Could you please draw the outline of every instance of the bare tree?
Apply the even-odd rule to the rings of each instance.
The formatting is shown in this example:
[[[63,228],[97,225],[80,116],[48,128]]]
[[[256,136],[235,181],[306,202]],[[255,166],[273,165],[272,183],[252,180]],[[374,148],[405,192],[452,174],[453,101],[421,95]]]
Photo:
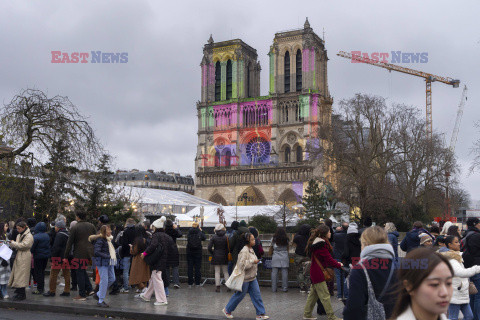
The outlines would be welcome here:
[[[10,103],[6,104],[0,112],[0,139],[14,149],[8,152],[0,153],[0,159],[13,158],[18,156],[29,157],[34,153],[36,157],[40,157],[46,153],[48,158],[53,152],[52,146],[61,137],[65,140],[72,158],[79,164],[86,166],[94,161],[101,151],[101,147],[91,127],[85,117],[81,115],[76,107],[67,97],[57,96],[50,98],[42,91],[34,89],[26,89],[12,99]]]
[[[329,165],[335,177],[333,185],[341,201],[359,209],[363,217],[369,216],[378,220],[385,220],[393,211],[411,220],[418,212],[418,206],[424,212],[434,212],[428,208],[443,206],[442,195],[445,188],[445,172],[456,173],[455,160],[452,153],[443,145],[439,135],[435,134],[432,140],[428,140],[425,133],[425,124],[416,109],[401,105],[387,106],[383,98],[373,96],[357,94],[354,98],[341,101],[339,105],[339,113],[333,116],[330,127],[324,127],[318,133],[327,143],[310,144],[308,151],[315,158],[323,158]]]

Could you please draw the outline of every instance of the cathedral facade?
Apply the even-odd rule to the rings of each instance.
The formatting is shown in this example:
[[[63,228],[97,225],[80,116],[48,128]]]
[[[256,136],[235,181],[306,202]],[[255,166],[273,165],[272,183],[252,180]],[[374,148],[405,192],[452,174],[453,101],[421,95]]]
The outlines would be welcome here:
[[[321,178],[327,175],[327,166],[309,152],[311,146],[327,143],[319,138],[319,128],[330,123],[333,98],[329,94],[327,79],[327,54],[324,41],[314,33],[307,20],[303,29],[276,33],[269,52],[269,95],[260,97],[260,68],[256,50],[239,39],[214,43],[212,36],[204,47],[201,65],[201,99],[197,104],[198,128],[198,143],[195,161],[196,179],[195,195],[208,200],[225,205],[260,205],[284,203],[299,203],[309,180],[314,177]]]

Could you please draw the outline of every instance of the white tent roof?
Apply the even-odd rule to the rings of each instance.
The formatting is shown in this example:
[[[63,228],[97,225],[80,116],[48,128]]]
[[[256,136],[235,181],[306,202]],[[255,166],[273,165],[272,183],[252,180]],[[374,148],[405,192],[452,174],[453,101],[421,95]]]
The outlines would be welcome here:
[[[180,191],[165,190],[159,189],[147,188],[143,188],[123,186],[118,186],[115,188],[120,188],[125,194],[129,195],[134,199],[139,199],[137,202],[147,204],[164,204],[168,205],[189,206],[216,205],[216,203],[211,202],[184,192]]]

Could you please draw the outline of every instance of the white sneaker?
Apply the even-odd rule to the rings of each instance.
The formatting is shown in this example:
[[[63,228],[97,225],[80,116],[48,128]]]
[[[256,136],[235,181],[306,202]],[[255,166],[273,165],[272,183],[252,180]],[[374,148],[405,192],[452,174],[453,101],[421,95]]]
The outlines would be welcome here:
[[[317,320],[317,318],[316,317],[306,318],[308,317],[303,317],[304,320]]]
[[[122,293],[129,293],[129,290],[127,289],[121,288],[119,292]]]
[[[180,285],[176,284],[174,284],[174,288],[179,289],[180,287]]]
[[[9,295],[5,295],[4,298],[4,299],[8,299],[9,297]]]
[[[157,306],[163,306],[168,305],[168,302],[155,302],[154,305]]]
[[[231,319],[233,319],[234,318],[232,314],[228,313],[227,313],[225,308],[223,308],[222,312],[223,312],[226,317],[226,318]]]
[[[150,299],[148,299],[144,296],[142,295],[144,294],[140,294],[139,297],[140,298],[144,301],[146,302],[150,302]]]
[[[263,319],[269,319],[269,316],[263,315],[260,315],[256,316],[256,319],[262,320]]]

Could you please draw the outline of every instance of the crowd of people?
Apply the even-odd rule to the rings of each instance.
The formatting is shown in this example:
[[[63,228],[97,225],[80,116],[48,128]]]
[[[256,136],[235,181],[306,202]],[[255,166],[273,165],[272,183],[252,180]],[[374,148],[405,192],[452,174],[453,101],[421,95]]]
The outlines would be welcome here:
[[[302,225],[291,239],[284,228],[278,227],[269,244],[269,267],[271,271],[271,292],[287,292],[289,288],[289,268],[295,268],[297,284],[301,292],[307,294],[302,319],[317,319],[313,312],[326,315],[328,320],[339,320],[334,312],[331,298],[335,295],[344,304],[343,319],[396,319],[403,320],[458,319],[461,311],[465,320],[480,318],[480,219],[468,218],[466,231],[461,232],[458,226],[448,222],[441,226],[434,225],[427,229],[418,220],[399,244],[399,235],[393,223],[386,223],[383,227],[373,226],[371,220],[366,218],[361,229],[355,222],[343,222],[334,229],[331,220],[320,221],[318,226]],[[161,217],[150,225],[149,221],[138,223],[130,217],[123,225],[110,224],[107,216],[102,216],[93,224],[86,220],[86,212],[78,211],[67,229],[66,217],[60,215],[50,226],[31,218],[8,223],[0,223],[0,239],[13,250],[10,260],[0,259],[0,298],[9,299],[8,287],[14,289],[13,300],[18,301],[26,299],[26,288],[32,288],[31,294],[53,297],[57,294],[58,277],[62,271],[64,282],[64,289],[60,296],[69,297],[72,291],[78,292],[73,300],[86,302],[88,295],[97,300],[98,307],[109,307],[106,297],[135,290],[134,297],[149,303],[154,295],[156,306],[167,306],[170,288],[179,289],[181,285],[179,272],[180,258],[177,240],[183,236],[182,231],[171,220]],[[202,243],[208,239],[198,223],[193,223],[186,236],[187,284],[189,288],[203,285],[201,272],[203,249],[210,254],[215,276],[215,292],[221,292],[223,275],[227,292],[234,291],[222,311],[226,318],[233,318],[233,313],[246,294],[250,295],[258,319],[268,319],[257,276],[258,266],[265,254],[257,229],[247,226],[246,221],[234,221],[228,231],[224,224],[217,224],[206,248]],[[50,273],[48,289],[45,284],[45,271],[50,262]],[[290,266],[290,251],[294,249],[294,266]],[[398,247],[407,254],[400,259]]]

